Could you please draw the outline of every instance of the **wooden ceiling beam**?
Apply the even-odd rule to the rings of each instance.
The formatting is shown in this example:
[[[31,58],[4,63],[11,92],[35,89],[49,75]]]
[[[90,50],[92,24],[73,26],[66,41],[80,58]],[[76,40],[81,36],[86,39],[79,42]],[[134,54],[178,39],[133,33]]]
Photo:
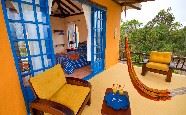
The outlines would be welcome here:
[[[138,10],[141,10],[141,8],[136,6],[132,4],[130,5],[128,5],[128,6]]]
[[[127,2],[125,3],[121,3],[122,6],[128,6],[134,4],[139,3],[141,2]]]
[[[79,12],[81,13],[72,14],[64,17],[64,18],[72,16],[81,15],[85,13],[83,12]]]
[[[70,15],[70,12],[68,11],[64,8],[62,7],[64,6],[61,6],[65,12],[67,12],[68,15]]]
[[[114,1],[116,4],[121,5],[117,0],[111,0]]]
[[[57,4],[58,6],[58,8],[63,16],[63,13],[65,15],[63,11],[63,9],[60,4],[58,0],[54,0]]]
[[[75,10],[74,10],[70,7],[60,0],[56,0],[59,1],[61,5],[62,5],[68,9],[72,12],[75,13]]]
[[[49,16],[55,17],[64,18],[64,16],[60,14],[54,14]]]
[[[81,11],[81,9],[72,2],[69,0],[65,0],[79,11]]]
[[[61,14],[65,16],[70,15],[70,14],[67,10],[62,7],[59,0],[53,0],[56,1],[56,2],[58,6],[59,11],[60,9]],[[65,12],[66,12],[66,13],[65,14]]]

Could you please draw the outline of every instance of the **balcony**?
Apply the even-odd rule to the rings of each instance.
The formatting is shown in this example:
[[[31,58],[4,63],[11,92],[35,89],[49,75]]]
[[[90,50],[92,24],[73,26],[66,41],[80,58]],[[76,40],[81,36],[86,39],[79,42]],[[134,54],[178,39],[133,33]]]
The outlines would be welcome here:
[[[123,85],[125,85],[125,90],[128,91],[131,105],[131,109],[132,115],[176,115],[182,115],[186,114],[185,104],[186,102],[186,95],[178,95],[174,97],[173,96],[171,100],[163,101],[155,101],[142,97],[136,90],[133,86],[129,77],[127,65],[122,63],[119,63],[114,66],[98,75],[91,79],[90,81],[92,85],[93,89],[92,90],[92,103],[90,107],[88,107],[84,110],[82,115],[87,115],[91,113],[97,115],[99,115],[101,110],[104,95],[106,88],[111,87],[113,83],[117,83]],[[145,76],[141,76],[141,67],[134,66],[135,70],[139,79],[146,85],[152,88],[163,89],[168,89],[170,90],[186,86],[186,76],[184,75],[177,74],[173,73],[173,75],[171,83],[169,83],[165,82],[165,80],[166,76],[159,74],[148,72]]]
[[[172,59],[171,64],[173,67],[174,73],[186,75],[186,57],[173,56]],[[144,59],[148,59],[149,58],[149,54],[145,53],[131,52],[132,56],[132,59],[133,63],[139,66],[141,66],[144,60]],[[123,63],[127,62],[126,61],[125,51],[124,53],[124,51],[120,50],[120,55],[119,60]]]

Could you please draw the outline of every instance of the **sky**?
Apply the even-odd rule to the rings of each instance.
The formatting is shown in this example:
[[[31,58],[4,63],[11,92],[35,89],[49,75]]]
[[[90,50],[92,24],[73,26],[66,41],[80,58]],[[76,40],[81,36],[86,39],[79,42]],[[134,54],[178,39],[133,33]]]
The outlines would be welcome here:
[[[163,9],[168,9],[166,8],[171,7],[172,9],[172,11],[171,11],[174,15],[176,19],[176,21],[180,22],[184,26],[186,26],[186,0],[154,0],[156,1],[152,1],[141,3],[142,5],[141,10],[131,9],[127,10],[127,15],[125,19],[125,14],[123,11],[122,16],[122,20],[126,21],[127,20],[137,19],[138,20],[144,24],[145,24],[156,16],[159,11]]]

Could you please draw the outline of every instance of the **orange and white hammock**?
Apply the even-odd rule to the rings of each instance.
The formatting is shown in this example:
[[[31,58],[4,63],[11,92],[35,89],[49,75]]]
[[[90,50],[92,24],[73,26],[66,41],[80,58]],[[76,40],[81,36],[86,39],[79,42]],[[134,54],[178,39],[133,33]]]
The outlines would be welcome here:
[[[145,97],[152,100],[158,101],[162,100],[163,101],[170,100],[173,96],[182,94],[186,94],[186,87],[176,89],[172,90],[164,89],[166,90],[161,90],[150,88],[148,87],[139,80],[134,69],[131,58],[130,49],[128,43],[128,39],[126,36],[125,41],[125,51],[127,60],[128,70],[131,80],[132,83],[135,88],[139,93],[140,94]]]

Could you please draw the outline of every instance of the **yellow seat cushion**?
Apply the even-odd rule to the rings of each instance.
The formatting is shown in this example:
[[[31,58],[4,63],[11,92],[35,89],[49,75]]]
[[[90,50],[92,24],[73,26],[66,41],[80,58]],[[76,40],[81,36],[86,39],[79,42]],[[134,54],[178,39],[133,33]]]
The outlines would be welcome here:
[[[84,101],[86,97],[90,91],[90,88],[86,87],[73,85],[67,84],[65,84],[57,93],[50,98],[50,100],[64,105],[68,107],[72,110],[73,110],[76,115],[78,111]]]
[[[157,63],[153,62],[150,62],[146,64],[146,67],[149,68],[158,70],[167,71],[169,70],[169,66],[166,64]]]
[[[168,64],[171,62],[172,53],[170,52],[162,52],[152,51],[150,54],[149,62],[150,60],[150,62],[154,62]]]
[[[39,74],[34,77],[30,78],[30,81],[34,90],[38,96],[39,98],[44,99],[50,99],[52,96],[53,95],[65,84],[66,84],[66,80],[65,75],[62,69],[61,70],[61,65],[58,65],[54,66],[55,67],[49,69],[44,72]]]

